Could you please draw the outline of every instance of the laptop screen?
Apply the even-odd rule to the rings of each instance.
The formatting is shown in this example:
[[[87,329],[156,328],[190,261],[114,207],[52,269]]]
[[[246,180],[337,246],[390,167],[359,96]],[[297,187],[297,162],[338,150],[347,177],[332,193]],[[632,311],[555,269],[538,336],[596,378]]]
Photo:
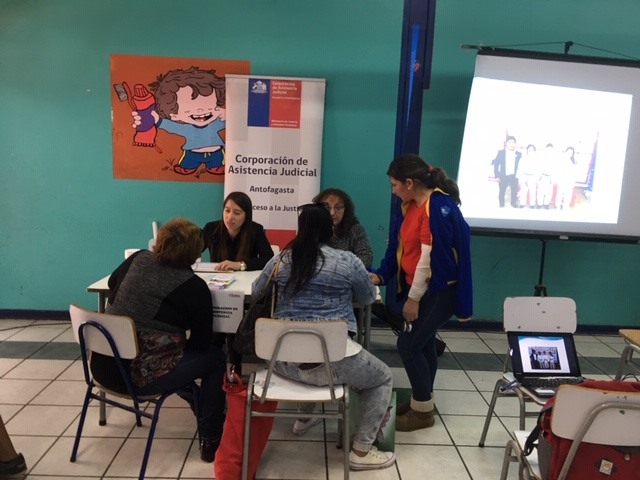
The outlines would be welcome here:
[[[514,374],[518,377],[518,373],[524,376],[580,376],[580,370],[572,334],[550,333],[546,334],[517,332],[508,332],[508,338]]]

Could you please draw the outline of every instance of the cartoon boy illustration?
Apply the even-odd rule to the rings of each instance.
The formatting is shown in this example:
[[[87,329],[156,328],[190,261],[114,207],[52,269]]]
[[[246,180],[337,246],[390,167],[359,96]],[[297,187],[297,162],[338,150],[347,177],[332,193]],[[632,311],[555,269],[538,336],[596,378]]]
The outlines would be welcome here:
[[[149,85],[156,101],[155,110],[151,113],[158,127],[170,133],[184,137],[183,152],[179,161],[173,168],[176,173],[183,175],[194,174],[200,165],[204,164],[207,172],[214,175],[224,175],[224,140],[220,134],[225,127],[225,105],[226,97],[225,80],[215,74],[215,70],[203,70],[193,66],[188,69],[177,69],[158,75],[157,80]],[[141,117],[134,110],[134,128],[141,123]]]

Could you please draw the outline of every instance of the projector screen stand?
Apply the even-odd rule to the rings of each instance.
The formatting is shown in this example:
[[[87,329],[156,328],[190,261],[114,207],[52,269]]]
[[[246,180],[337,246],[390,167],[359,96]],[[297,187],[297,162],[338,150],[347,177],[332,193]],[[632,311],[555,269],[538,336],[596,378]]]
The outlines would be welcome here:
[[[539,273],[538,284],[534,285],[534,296],[538,296],[545,297],[547,296],[547,289],[543,282],[544,266],[546,250],[546,240],[541,238],[542,245],[540,261],[540,266]]]

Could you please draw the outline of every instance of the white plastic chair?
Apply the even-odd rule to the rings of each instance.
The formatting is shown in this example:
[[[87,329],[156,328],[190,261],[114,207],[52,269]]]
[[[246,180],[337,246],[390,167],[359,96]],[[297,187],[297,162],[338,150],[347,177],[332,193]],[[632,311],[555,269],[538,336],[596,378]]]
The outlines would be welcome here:
[[[546,297],[533,296],[529,297],[506,297],[503,304],[503,326],[505,331],[574,333],[577,327],[576,303],[573,299],[565,297]],[[528,391],[517,387],[503,392],[504,388],[511,380],[507,374],[510,370],[509,352],[507,347],[507,352],[503,368],[503,374],[496,382],[479,443],[479,447],[484,447],[485,440],[498,398],[508,397],[512,398],[516,396],[519,402],[519,430],[525,430],[525,417],[536,415],[538,413],[527,413],[525,401],[532,401],[538,405],[542,405],[547,400],[531,396]]]
[[[272,244],[270,245],[273,251],[275,257],[276,256],[280,253],[281,250],[279,246],[275,244]]]
[[[187,382],[182,388],[165,391],[160,394],[148,396],[141,396],[137,394],[135,385],[130,378],[129,370],[122,360],[134,359],[138,354],[138,347],[135,323],[128,317],[94,312],[71,304],[70,315],[75,339],[80,345],[84,376],[87,387],[72,451],[70,461],[75,462],[90,400],[98,400],[101,408],[99,425],[107,424],[103,409],[106,404],[134,413],[137,426],[142,426],[141,417],[149,418],[151,422],[138,480],[143,480],[147,465],[161,406],[167,397],[185,388],[192,388],[193,398],[197,398],[197,385],[193,382]],[[90,369],[90,351],[113,357],[128,393],[124,393],[107,388],[94,379]],[[106,393],[110,396],[125,399],[133,403],[133,406],[107,397]],[[154,405],[150,412],[146,410],[146,401]]]
[[[626,370],[629,370],[631,375],[637,379],[640,374],[640,361],[637,356],[634,361],[634,354],[640,356],[640,329],[620,329],[619,332],[621,336],[623,336],[627,344],[622,353],[619,363],[615,378],[617,380],[621,380]]]
[[[557,479],[562,480],[570,473],[571,465],[581,442],[603,445],[631,447],[640,447],[640,393],[634,393],[582,387],[578,385],[564,385],[558,388],[551,418],[551,430],[556,436],[574,441],[573,442]],[[510,462],[519,462],[520,478],[528,478],[537,479],[546,478],[546,472],[540,472],[536,450],[529,456],[524,456],[524,445],[529,433],[521,430],[514,432],[514,438],[507,441],[500,480],[507,479]]]
[[[267,416],[291,418],[336,418],[339,422],[337,447],[342,446],[344,453],[344,480],[349,479],[349,388],[345,385],[334,385],[331,380],[330,363],[343,359],[346,353],[348,332],[346,321],[305,321],[259,318],[256,322],[255,340],[256,356],[269,362],[268,368],[253,372],[249,381],[245,426],[242,479],[246,480],[247,476],[250,427],[251,418],[255,416]],[[318,387],[290,380],[274,373],[275,361],[282,361],[300,363],[323,363],[331,383],[325,387]],[[252,401],[256,399],[260,401],[274,401],[285,403],[309,402],[316,403],[337,403],[338,409],[301,414],[296,411],[255,412],[251,410]]]

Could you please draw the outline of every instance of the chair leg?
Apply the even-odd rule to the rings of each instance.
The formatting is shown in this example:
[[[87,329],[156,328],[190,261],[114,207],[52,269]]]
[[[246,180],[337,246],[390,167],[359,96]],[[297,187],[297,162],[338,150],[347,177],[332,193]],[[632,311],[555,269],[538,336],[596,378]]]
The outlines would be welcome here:
[[[349,456],[350,452],[350,435],[349,424],[350,420],[349,415],[349,389],[345,385],[344,401],[341,403],[344,410],[342,417],[342,438],[343,460],[343,467],[344,469],[343,474],[344,480],[348,480],[350,472]]]
[[[493,392],[488,411],[486,416],[484,425],[479,444],[480,447],[484,447],[485,442],[491,420],[494,412],[497,399],[500,394],[500,388],[505,384],[505,380],[502,378],[496,382]]]
[[[141,416],[139,413],[135,413],[136,421],[136,425],[137,427],[141,427],[142,425]],[[138,401],[134,398],[133,399],[133,405],[135,410],[138,411],[140,410],[140,406]]]
[[[500,478],[500,480],[506,480],[507,478],[510,463],[517,460],[517,457],[513,455],[515,445],[515,441],[512,439],[506,443]]]
[[[139,480],[144,480],[149,458],[157,424],[159,417],[160,409],[164,401],[167,397],[166,395],[162,395],[157,401],[154,408],[153,416],[151,422],[141,466],[139,476]],[[141,417],[138,415],[135,416],[139,419]]]
[[[99,425],[101,426],[105,426],[107,422],[106,419],[106,403],[102,401],[100,401],[99,408]],[[100,390],[98,395],[101,399],[105,399],[106,398],[106,394],[104,391]]]
[[[91,397],[92,386],[88,386],[82,408],[75,439],[70,459],[70,462],[75,462],[83,428],[86,419],[86,415]],[[101,406],[104,404],[100,401]]]
[[[515,391],[519,402],[519,430],[525,430],[526,428],[525,424],[526,410],[526,406],[524,396],[520,390],[516,389]]]
[[[624,372],[625,365],[630,362],[633,352],[631,345],[627,345],[624,349],[620,358],[617,371],[615,376],[615,380],[621,380]]]
[[[344,429],[345,431],[344,423],[344,419],[345,409],[344,404],[341,400],[338,404],[338,412],[340,413],[340,417],[338,421],[337,428],[336,448],[339,449],[343,448],[344,444]],[[325,404],[321,404],[322,413],[325,413]]]

